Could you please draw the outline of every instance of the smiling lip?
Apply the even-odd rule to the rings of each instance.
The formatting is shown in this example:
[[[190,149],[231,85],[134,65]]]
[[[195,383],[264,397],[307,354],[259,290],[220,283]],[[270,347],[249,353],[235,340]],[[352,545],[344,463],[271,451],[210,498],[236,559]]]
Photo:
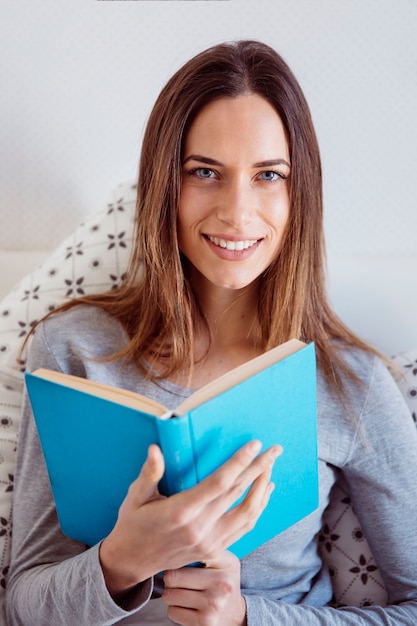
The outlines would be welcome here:
[[[206,238],[214,245],[226,250],[233,251],[242,251],[247,250],[251,248],[258,243],[259,239],[234,239],[218,237],[216,236],[206,235]]]

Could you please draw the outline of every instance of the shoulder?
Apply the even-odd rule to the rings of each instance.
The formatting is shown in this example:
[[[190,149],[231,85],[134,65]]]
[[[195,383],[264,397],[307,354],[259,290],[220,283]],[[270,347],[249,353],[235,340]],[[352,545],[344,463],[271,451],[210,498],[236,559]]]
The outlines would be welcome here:
[[[116,319],[99,306],[80,304],[74,306],[67,310],[56,312],[46,318],[42,324],[45,327],[54,327],[55,329],[74,324],[93,324],[98,320],[101,322],[106,321],[109,323],[117,323]]]
[[[60,312],[47,318],[41,325],[41,329],[45,336],[51,341],[56,339],[63,340],[67,338],[88,341],[90,338],[95,340],[99,338],[101,343],[107,337],[113,337],[114,334],[119,338],[123,331],[122,327],[116,319],[101,308],[96,306],[86,305],[78,305],[66,311]]]
[[[365,401],[366,397],[372,389],[381,385],[386,385],[398,391],[397,387],[389,367],[389,359],[385,360],[370,350],[369,351],[358,347],[336,347],[337,355],[352,375],[350,378],[347,374],[342,374],[343,386],[350,403],[361,402]],[[319,388],[324,395],[330,393],[329,389],[324,380],[324,378],[319,372]]]
[[[333,459],[334,465],[340,465],[341,459],[348,459],[360,432],[369,441],[383,424],[391,431],[397,421],[404,424],[408,421],[408,412],[405,401],[385,361],[374,354],[358,348],[342,348],[339,354],[346,365],[356,377],[356,381],[345,375],[343,379],[343,393],[338,397],[331,389],[319,372],[317,393],[318,417],[322,442],[326,450],[325,456]],[[333,456],[338,456],[339,463]]]
[[[391,369],[389,365],[389,359],[385,360],[372,352],[357,348],[346,348],[341,351],[341,356],[344,362],[357,378],[359,382],[349,381],[345,376],[345,384],[349,395],[357,397],[366,402],[366,398],[375,393],[379,396],[384,394],[384,390],[390,395],[401,395],[398,387],[393,377]]]
[[[100,359],[118,351],[127,342],[127,337],[120,323],[113,317],[99,307],[80,305],[50,316],[42,322],[36,330],[30,347],[28,363],[28,370],[37,367],[49,367],[65,371],[69,370],[69,361],[73,365],[77,360]]]

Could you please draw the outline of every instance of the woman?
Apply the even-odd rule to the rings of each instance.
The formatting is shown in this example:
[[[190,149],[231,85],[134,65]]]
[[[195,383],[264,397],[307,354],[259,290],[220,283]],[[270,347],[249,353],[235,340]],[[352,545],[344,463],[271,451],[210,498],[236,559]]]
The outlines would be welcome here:
[[[8,589],[9,625],[65,624],[100,625],[118,623],[126,617],[141,625],[152,596],[161,594],[171,620],[181,625],[373,625],[417,624],[417,535],[413,527],[417,514],[417,434],[404,402],[382,360],[339,321],[327,303],[324,285],[321,174],[319,152],[309,110],[299,86],[286,64],[271,48],[255,41],[216,46],[194,57],[177,72],[162,91],[151,114],[143,142],[139,176],[136,241],[127,278],[118,290],[69,303],[44,321],[34,337],[28,368],[44,366],[137,390],[173,406],[197,388],[246,360],[292,337],[316,343],[318,363],[318,390],[320,505],[317,511],[238,562],[226,548],[254,523],[266,505],[271,491],[270,469],[280,451],[277,446],[258,456],[259,444],[251,441],[211,477],[191,490],[166,499],[156,489],[164,470],[163,456],[155,445],[122,505],[113,531],[97,546],[87,548],[61,535],[36,433],[26,401],[19,446],[12,559]],[[332,486],[339,475],[347,486],[386,583],[391,603],[389,607],[331,608],[331,581],[318,556],[316,538]],[[253,485],[241,505],[229,511],[229,507],[249,485]],[[205,563],[203,568],[183,567],[194,560]],[[158,585],[162,570],[164,589]]]

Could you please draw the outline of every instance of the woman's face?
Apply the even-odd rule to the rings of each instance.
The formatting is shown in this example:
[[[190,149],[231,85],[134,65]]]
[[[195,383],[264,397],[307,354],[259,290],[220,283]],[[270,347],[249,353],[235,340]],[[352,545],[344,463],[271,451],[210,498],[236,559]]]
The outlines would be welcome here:
[[[195,277],[221,288],[238,289],[248,286],[268,267],[278,254],[289,215],[288,177],[290,172],[289,148],[281,119],[269,102],[257,95],[250,94],[234,98],[225,97],[214,101],[203,108],[189,129],[184,146],[182,182],[178,220],[178,237],[180,249],[197,271]]]

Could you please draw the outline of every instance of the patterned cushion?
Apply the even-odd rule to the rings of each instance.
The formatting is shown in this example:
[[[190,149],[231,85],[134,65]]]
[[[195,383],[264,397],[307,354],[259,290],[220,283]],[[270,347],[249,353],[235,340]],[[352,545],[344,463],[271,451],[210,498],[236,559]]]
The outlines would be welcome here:
[[[5,578],[10,556],[11,517],[14,465],[25,364],[24,356],[16,361],[22,341],[37,320],[68,298],[112,288],[119,283],[127,265],[132,237],[136,192],[134,184],[120,185],[112,195],[105,209],[79,226],[42,265],[26,276],[0,304],[0,604],[0,624],[6,624],[4,613],[4,598]],[[332,575],[334,590],[334,605],[339,606],[349,604],[359,606],[386,602],[386,592],[370,550],[351,505],[349,495],[341,485],[336,485],[326,514],[322,531],[318,539],[319,547]],[[417,422],[417,350],[397,356],[394,360],[404,374],[398,382]]]
[[[0,369],[0,596],[5,588],[5,577],[7,573],[10,546],[11,530],[11,510],[13,487],[15,456],[20,416],[23,385],[22,374],[1,364]]]
[[[105,210],[81,224],[57,249],[45,262],[22,280],[0,304],[0,363],[24,371],[24,359],[17,365],[16,358],[22,341],[30,329],[38,319],[68,298],[108,289],[118,284],[127,265],[132,235],[136,194],[135,185],[121,185],[113,193]]]
[[[56,250],[43,264],[23,279],[0,303],[0,544],[0,624],[5,626],[4,600],[5,578],[10,558],[11,516],[15,456],[23,387],[24,356],[17,360],[22,342],[30,329],[38,319],[68,298],[111,288],[119,283],[127,266],[132,236],[136,195],[135,185],[120,185],[111,196],[105,209],[79,226]]]
[[[354,512],[349,494],[342,486],[337,483],[332,491],[330,503],[324,515],[323,525],[318,539],[320,553],[329,570],[332,579],[333,593],[332,605],[338,607],[348,605],[361,607],[374,604],[385,605],[387,601],[387,595],[385,586],[373,557],[369,546]]]

